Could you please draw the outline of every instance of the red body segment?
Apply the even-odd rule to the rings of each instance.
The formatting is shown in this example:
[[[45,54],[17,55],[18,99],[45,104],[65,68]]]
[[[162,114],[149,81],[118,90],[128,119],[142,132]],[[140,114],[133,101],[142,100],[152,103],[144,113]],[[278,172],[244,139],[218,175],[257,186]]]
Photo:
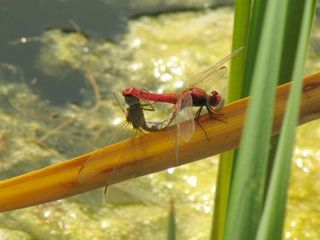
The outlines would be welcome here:
[[[176,104],[179,98],[183,97],[184,95],[189,94],[192,96],[193,106],[204,106],[208,104],[212,106],[216,106],[221,100],[221,96],[216,91],[212,91],[210,95],[207,94],[203,89],[196,87],[191,87],[178,94],[163,94],[147,92],[147,91],[135,88],[131,88],[123,90],[122,93],[123,96],[131,95],[141,99],[157,102],[163,102],[167,103]]]
[[[177,104],[178,94],[164,94],[147,92],[147,91],[135,88],[130,88],[122,91],[122,95],[124,96],[131,95],[137,97],[137,98],[155,102],[162,102],[174,104]]]

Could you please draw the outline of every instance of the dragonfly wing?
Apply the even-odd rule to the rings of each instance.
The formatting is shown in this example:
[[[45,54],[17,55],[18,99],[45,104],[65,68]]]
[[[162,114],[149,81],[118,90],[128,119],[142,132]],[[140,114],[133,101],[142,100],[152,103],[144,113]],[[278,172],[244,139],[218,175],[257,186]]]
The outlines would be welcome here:
[[[117,93],[115,92],[113,92],[114,99],[115,99],[118,105],[124,114],[125,116],[126,114],[125,108],[119,99],[119,97]]]
[[[224,66],[223,65],[243,50],[243,47],[242,47],[233,51],[232,53],[225,57],[215,64],[207,69],[201,72],[197,75],[195,79],[196,79],[191,86],[200,85],[206,82],[207,82],[217,75],[220,71],[220,70],[225,71],[228,69]]]
[[[98,166],[104,161],[101,159],[102,154],[102,150],[96,150],[96,151],[91,157],[86,160],[82,166],[79,171],[78,178],[79,183],[83,183],[92,179],[97,175],[99,175],[103,173],[103,170],[96,166]],[[106,186],[109,185],[108,181],[107,183],[106,181]]]
[[[180,106],[181,108],[178,115],[178,120],[181,130],[180,134],[182,138],[186,142],[190,140],[194,133],[195,129],[194,117],[192,109],[193,104],[192,97],[190,93],[185,93],[187,94],[182,94],[180,102],[181,102]]]
[[[176,120],[176,129],[177,127],[176,134],[176,141],[175,152],[176,162],[178,165],[179,161],[179,151],[180,133],[180,121],[181,103],[181,98],[179,98],[175,106],[174,115],[176,115],[175,122]]]
[[[90,158],[85,162],[79,172],[78,179],[79,183],[83,183],[92,180],[96,175],[100,176],[105,174],[104,167],[103,150],[104,149],[100,149]],[[105,195],[104,197],[106,202],[110,203],[119,202],[119,198],[123,200],[123,196],[128,198],[128,194],[120,194],[125,193],[132,187],[130,185],[131,181],[127,181],[117,184],[110,185],[111,181],[105,181]],[[133,172],[123,173],[123,169],[120,176],[119,168],[115,168],[112,172],[110,176],[110,180],[114,181],[118,179],[123,175],[127,175],[132,174],[130,175],[134,176],[138,175],[139,171],[138,166],[132,166]],[[119,161],[123,161],[126,156],[128,152],[132,150],[131,143],[135,137],[138,132],[134,130],[127,144],[123,150],[123,153],[121,153]],[[134,188],[132,191],[135,192]]]
[[[81,183],[85,182],[92,179],[93,178],[97,175],[99,175],[103,173],[103,171],[98,167],[100,162],[103,163],[103,160],[101,156],[103,156],[103,149],[99,149],[97,150],[96,150],[94,154],[93,154],[84,162],[79,171],[78,177],[78,181]],[[104,142],[106,143],[102,145],[110,145],[114,143],[122,140],[128,136],[128,132],[126,128],[128,124],[127,122],[122,122],[118,127],[116,130],[113,130]],[[108,185],[108,183],[105,184]]]

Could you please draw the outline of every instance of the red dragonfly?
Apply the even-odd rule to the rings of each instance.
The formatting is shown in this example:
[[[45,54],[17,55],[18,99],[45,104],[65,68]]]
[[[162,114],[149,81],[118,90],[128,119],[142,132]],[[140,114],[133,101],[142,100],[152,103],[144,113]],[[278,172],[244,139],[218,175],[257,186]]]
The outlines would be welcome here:
[[[145,90],[134,88],[129,88],[122,91],[123,97],[132,96],[149,101],[169,103],[174,104],[174,115],[177,119],[177,136],[176,159],[178,159],[178,145],[180,134],[184,141],[189,141],[193,135],[195,130],[194,116],[192,110],[192,106],[198,106],[200,107],[196,114],[196,121],[198,119],[204,106],[205,106],[211,118],[217,118],[216,111],[221,109],[223,101],[221,96],[218,92],[214,90],[208,95],[205,90],[195,86],[201,84],[202,84],[210,80],[212,76],[216,74],[218,70],[225,69],[224,64],[229,60],[240,52],[244,48],[239,48],[208,69],[201,73],[195,82],[191,86],[180,93],[176,94],[168,93],[170,94],[164,94],[152,93]],[[180,123],[185,120],[182,125],[183,131],[180,131]],[[206,133],[199,122],[198,123],[206,135]]]

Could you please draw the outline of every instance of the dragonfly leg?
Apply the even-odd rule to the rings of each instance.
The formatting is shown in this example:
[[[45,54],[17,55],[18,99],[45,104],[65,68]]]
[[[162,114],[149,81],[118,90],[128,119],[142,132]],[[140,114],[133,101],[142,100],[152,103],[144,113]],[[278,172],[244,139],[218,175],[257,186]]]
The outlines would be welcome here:
[[[210,141],[210,140],[204,128],[201,124],[198,117],[197,119],[196,117],[196,120],[197,124],[198,124],[205,135],[208,141]]]
[[[109,190],[108,186],[105,186],[104,191],[104,200],[106,204],[108,201],[107,196],[109,196],[108,190]]]
[[[143,110],[150,111],[155,111],[154,107],[153,106],[148,100],[142,99],[143,103],[141,105]]]
[[[199,118],[202,110],[203,108],[203,107],[202,105],[196,113],[196,116],[197,122]]]
[[[210,106],[206,105],[207,110],[210,117],[211,118],[225,123],[225,120],[223,119],[226,119],[225,115],[221,113],[216,113],[214,109]]]
[[[203,107],[202,105],[196,113],[196,120],[197,124],[198,124],[205,135],[208,141],[210,141],[210,140],[204,128],[201,124],[199,118],[200,120],[200,115],[203,108]]]

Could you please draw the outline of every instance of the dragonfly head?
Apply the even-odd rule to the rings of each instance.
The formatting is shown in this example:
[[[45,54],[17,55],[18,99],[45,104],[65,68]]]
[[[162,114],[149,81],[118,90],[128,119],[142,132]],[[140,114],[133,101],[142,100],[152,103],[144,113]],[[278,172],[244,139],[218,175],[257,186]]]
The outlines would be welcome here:
[[[220,94],[216,91],[215,90],[211,92],[208,98],[208,102],[210,106],[214,107],[218,105],[221,102],[222,98]]]

